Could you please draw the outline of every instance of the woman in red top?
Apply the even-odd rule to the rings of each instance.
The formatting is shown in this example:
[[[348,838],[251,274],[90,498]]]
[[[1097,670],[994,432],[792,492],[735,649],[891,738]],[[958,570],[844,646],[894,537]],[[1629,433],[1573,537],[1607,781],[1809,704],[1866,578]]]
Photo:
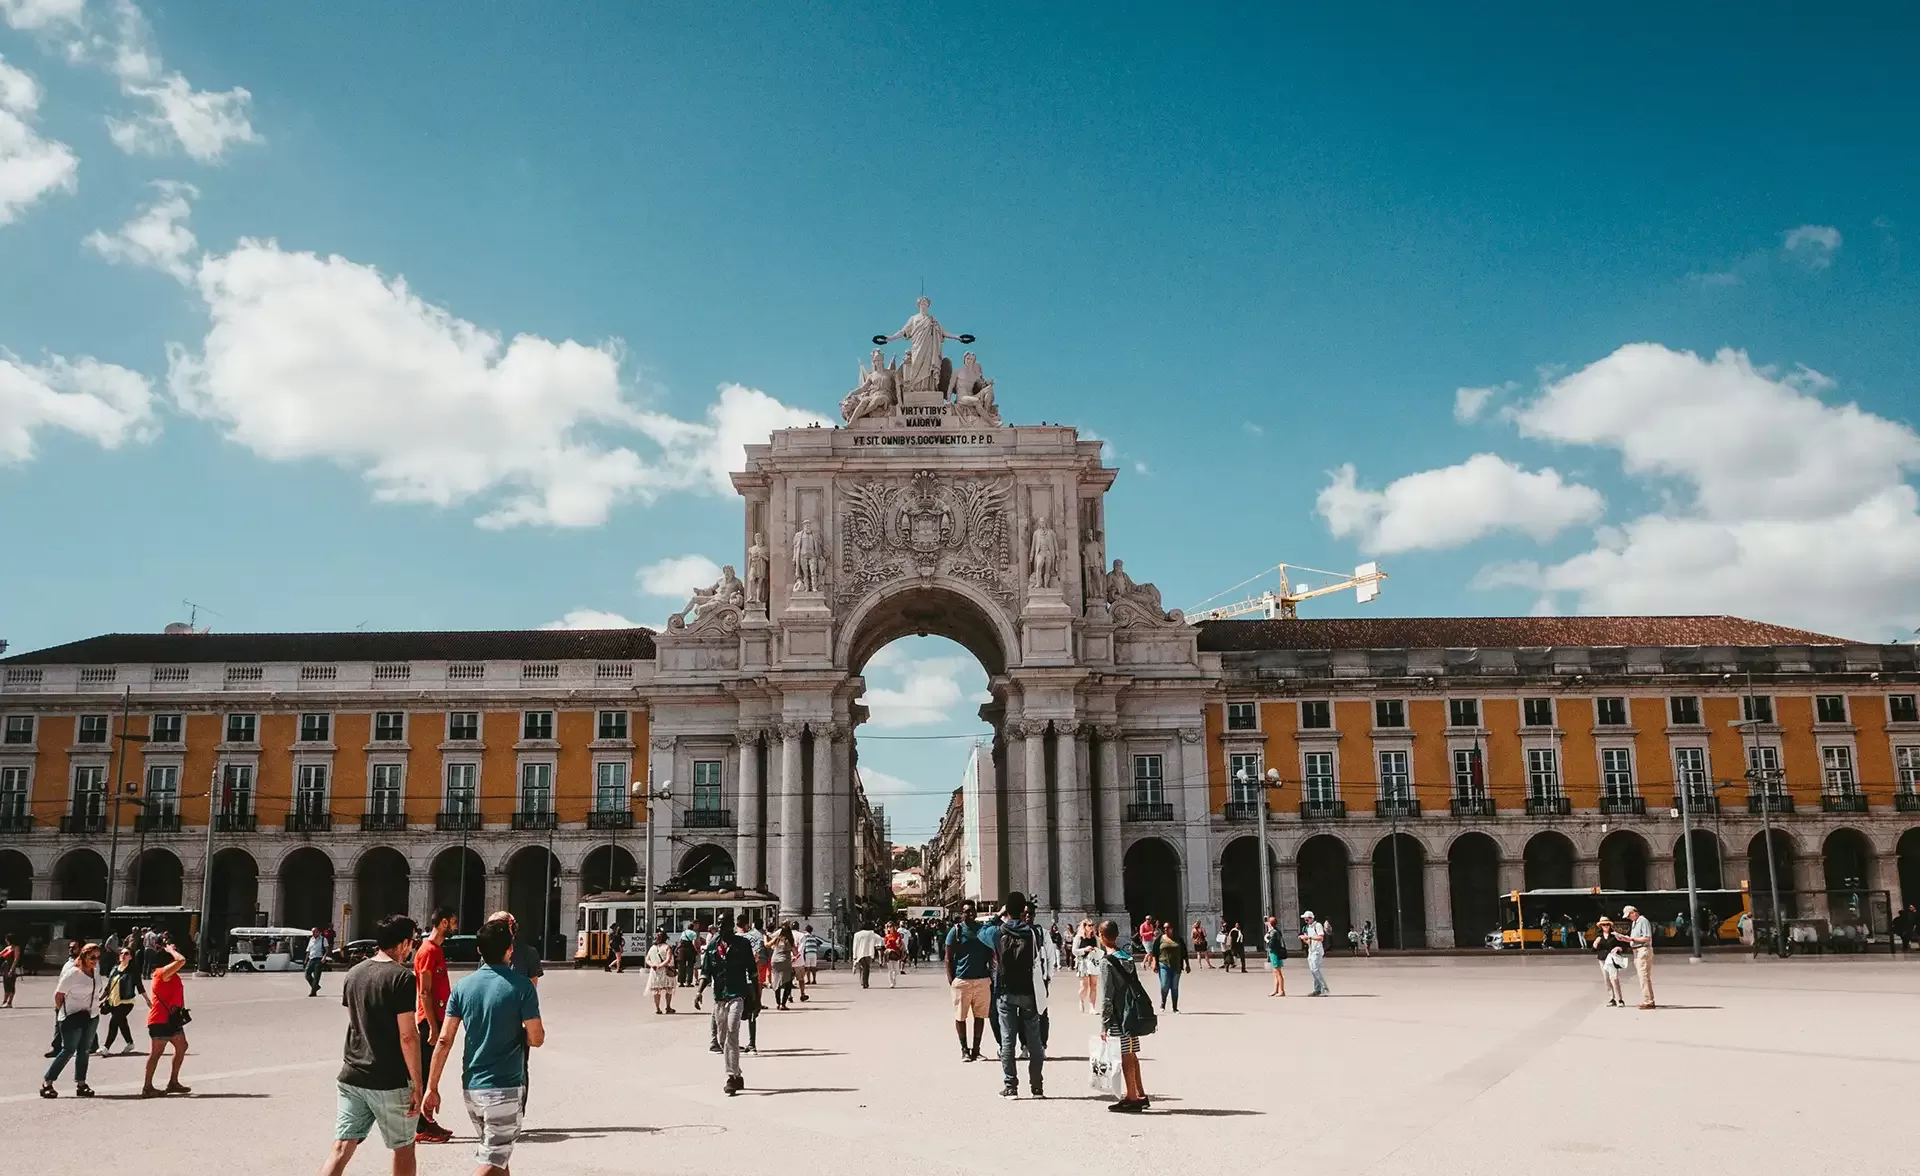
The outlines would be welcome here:
[[[180,1082],[180,1072],[188,1046],[185,1033],[186,1013],[183,983],[178,976],[187,961],[168,935],[161,944],[172,957],[172,961],[155,969],[149,984],[150,1007],[147,1020],[151,1046],[146,1065],[142,1097],[153,1097],[165,1094],[191,1094],[191,1089]],[[174,1050],[170,1079],[164,1090],[155,1088],[153,1081],[160,1058],[170,1044]]]

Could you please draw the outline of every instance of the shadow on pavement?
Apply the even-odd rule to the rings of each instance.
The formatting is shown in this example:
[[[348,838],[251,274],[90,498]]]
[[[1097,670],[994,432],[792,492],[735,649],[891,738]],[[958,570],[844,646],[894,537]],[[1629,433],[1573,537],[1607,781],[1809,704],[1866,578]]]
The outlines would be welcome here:
[[[555,1128],[542,1128],[524,1131],[517,1138],[522,1142],[561,1142],[572,1139],[598,1138],[611,1134],[656,1134],[666,1129],[661,1127],[632,1125],[593,1127],[563,1129]]]
[[[1179,1108],[1160,1111],[1149,1110],[1145,1113],[1173,1116],[1222,1117],[1258,1116],[1268,1113],[1263,1111],[1255,1110],[1220,1108]],[[1257,860],[1255,864],[1257,870]]]
[[[767,1049],[758,1051],[759,1056],[770,1057],[812,1057],[845,1056],[844,1051],[828,1050],[808,1047],[785,1049]]]
[[[164,1101],[175,1102],[184,1101],[195,1102],[222,1099],[264,1099],[272,1096],[264,1093],[236,1092],[220,1092],[181,1096],[177,1095],[145,1100],[138,1092],[119,1094],[101,1094],[94,1096],[100,1101]]]
[[[770,1096],[805,1093],[854,1093],[858,1088],[838,1087],[804,1087],[802,1088],[767,1088],[761,1089],[747,1088],[740,1093],[757,1096]]]

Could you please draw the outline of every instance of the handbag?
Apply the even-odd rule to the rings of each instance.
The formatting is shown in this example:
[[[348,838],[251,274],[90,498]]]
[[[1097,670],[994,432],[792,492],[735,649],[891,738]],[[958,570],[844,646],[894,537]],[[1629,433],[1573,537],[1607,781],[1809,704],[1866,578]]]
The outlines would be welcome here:
[[[1089,1080],[1091,1089],[1098,1094],[1117,1097],[1124,1091],[1124,1077],[1121,1065],[1121,1043],[1117,1037],[1109,1036],[1104,1039],[1098,1034],[1089,1036],[1087,1050],[1090,1066]]]
[[[161,1001],[162,1006],[169,1009],[163,1023],[167,1037],[178,1036],[192,1019],[191,1011],[183,1006],[167,1006],[165,1001]]]

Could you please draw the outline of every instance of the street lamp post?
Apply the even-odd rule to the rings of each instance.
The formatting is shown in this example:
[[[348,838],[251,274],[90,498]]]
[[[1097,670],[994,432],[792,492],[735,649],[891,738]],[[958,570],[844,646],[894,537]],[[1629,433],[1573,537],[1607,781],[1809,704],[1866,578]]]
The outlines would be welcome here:
[[[118,747],[112,783],[113,794],[112,803],[109,807],[110,829],[110,851],[105,912],[110,917],[114,908],[114,894],[117,872],[117,847],[121,799],[128,786],[123,782],[128,742],[148,743],[148,737],[131,735],[125,730],[130,716],[131,688],[129,684],[123,695],[123,703],[117,735]]]
[[[1769,917],[1776,958],[1781,955],[1782,939],[1781,912],[1774,847],[1770,818],[1771,794],[1777,772],[1760,769],[1755,765],[1750,744],[1747,748],[1749,764],[1746,777],[1760,799],[1768,874],[1770,905]],[[1743,730],[1743,738],[1747,731],[1762,724],[1758,719],[1743,718],[1728,724]],[[1748,698],[1751,698],[1751,674],[1748,678]]]
[[[656,787],[653,782],[653,770],[650,765],[647,780],[630,782],[630,793],[637,798],[642,798],[645,823],[644,882],[646,938],[650,944],[655,931],[654,823],[652,819],[653,800],[670,800],[671,794],[670,782]]]
[[[1691,962],[1698,962],[1702,959],[1701,942],[1699,927],[1699,909],[1690,808],[1691,781],[1683,780],[1679,782],[1680,811],[1683,823],[1688,899],[1688,918],[1691,935]]]
[[[216,947],[213,939],[210,919],[212,895],[211,863],[214,851],[214,835],[220,800],[220,767],[216,765],[209,780],[207,824],[203,851],[202,886],[199,917],[201,929],[198,974],[212,975],[212,954]]]
[[[1263,919],[1274,914],[1269,865],[1267,832],[1268,790],[1280,788],[1280,774],[1277,769],[1268,769],[1263,777],[1243,768],[1235,779],[1242,785],[1243,795],[1254,789],[1256,831],[1261,914]]]

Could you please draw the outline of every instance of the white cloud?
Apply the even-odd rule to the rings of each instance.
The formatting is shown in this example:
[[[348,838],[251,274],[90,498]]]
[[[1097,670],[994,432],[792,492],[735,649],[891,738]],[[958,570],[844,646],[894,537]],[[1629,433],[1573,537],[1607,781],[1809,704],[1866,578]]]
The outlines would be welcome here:
[[[567,612],[560,619],[548,622],[539,627],[544,630],[597,629],[613,629],[647,627],[618,613],[590,608],[577,608]]]
[[[112,234],[96,230],[84,239],[84,245],[112,263],[124,263],[156,269],[184,283],[193,276],[189,260],[197,249],[196,237],[186,224],[191,210],[190,201],[198,196],[198,190],[190,184],[159,180],[153,185],[159,192],[158,198]]]
[[[954,721],[971,722],[975,716],[956,713],[962,704],[970,701],[977,705],[988,698],[984,691],[969,695],[963,684],[963,677],[983,672],[971,657],[906,658],[882,663],[878,655],[863,668],[868,678],[877,673],[897,679],[898,686],[877,686],[869,683],[861,702],[868,707],[873,726],[887,728],[928,725]]]
[[[1814,270],[1826,269],[1830,266],[1834,255],[1842,246],[1842,236],[1839,230],[1832,226],[1809,224],[1788,230],[1782,235],[1783,248],[1787,256]]]
[[[33,127],[41,96],[39,87],[32,76],[0,59],[0,225],[10,224],[23,210],[50,193],[76,189],[78,160],[64,143],[42,137]]]
[[[908,780],[862,763],[858,770],[863,789],[869,797],[885,799],[913,795],[916,787]]]
[[[29,365],[10,352],[0,348],[0,464],[29,461],[34,455],[34,430],[48,428],[69,431],[111,450],[128,441],[144,440],[155,431],[150,382],[137,372],[86,357],[70,360],[56,355],[39,365]]]
[[[1265,428],[1259,424],[1249,421],[1243,421],[1239,427],[1244,435],[1256,438],[1263,437],[1266,432]]]
[[[1586,486],[1565,482],[1552,468],[1530,473],[1492,454],[1482,453],[1456,465],[1401,477],[1380,491],[1359,487],[1354,465],[1341,466],[1317,498],[1317,508],[1336,537],[1355,536],[1366,551],[1380,553],[1457,547],[1501,531],[1520,531],[1542,541],[1573,525],[1598,519],[1605,506],[1600,493]]]
[[[683,600],[689,598],[695,590],[709,588],[721,577],[721,567],[704,555],[690,554],[661,560],[640,569],[635,575],[641,590],[649,595]]]
[[[14,29],[24,31],[37,31],[48,30],[60,25],[79,26],[83,16],[85,0],[0,0],[0,16]]]
[[[1515,389],[1518,385],[1510,381],[1498,385],[1483,387],[1459,387],[1455,392],[1453,415],[1458,422],[1469,422],[1478,418],[1491,400]]]
[[[202,256],[192,280],[212,322],[198,348],[169,347],[169,388],[182,410],[224,424],[229,438],[274,461],[320,458],[363,473],[381,500],[453,505],[479,500],[489,505],[478,521],[482,527],[599,525],[618,502],[651,501],[668,490],[719,491],[755,429],[816,418],[754,390],[727,384],[703,424],[684,421],[633,405],[621,386],[619,341],[590,345],[520,334],[508,340],[422,300],[401,280],[340,257],[284,250],[271,241],[244,240],[228,254]],[[641,442],[651,457],[609,439],[614,434]]]

